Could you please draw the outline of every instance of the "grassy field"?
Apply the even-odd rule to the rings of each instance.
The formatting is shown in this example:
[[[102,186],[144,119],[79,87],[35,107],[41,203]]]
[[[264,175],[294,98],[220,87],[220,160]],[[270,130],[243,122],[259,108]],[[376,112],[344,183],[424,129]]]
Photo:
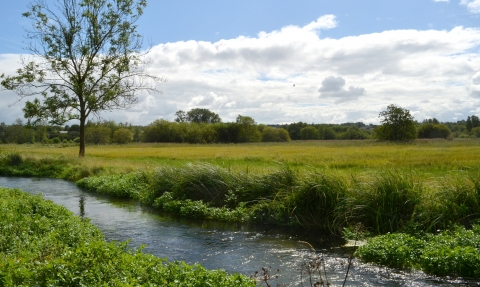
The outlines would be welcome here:
[[[265,173],[278,169],[279,164],[285,164],[301,172],[316,169],[341,172],[347,174],[352,173],[362,175],[384,170],[391,170],[414,171],[427,176],[441,176],[448,172],[460,170],[480,170],[480,141],[468,139],[464,140],[455,140],[451,141],[443,140],[418,140],[413,142],[399,143],[368,141],[300,141],[288,143],[272,143],[205,145],[173,144],[139,144],[121,145],[87,146],[87,157],[81,160],[81,164],[89,166],[100,166],[112,168],[120,171],[144,168],[154,168],[158,166],[179,166],[192,162],[200,162],[213,164],[234,171]],[[19,152],[22,156],[38,158],[61,156],[77,162],[78,147],[74,146],[42,145],[0,145],[0,151],[13,152]]]

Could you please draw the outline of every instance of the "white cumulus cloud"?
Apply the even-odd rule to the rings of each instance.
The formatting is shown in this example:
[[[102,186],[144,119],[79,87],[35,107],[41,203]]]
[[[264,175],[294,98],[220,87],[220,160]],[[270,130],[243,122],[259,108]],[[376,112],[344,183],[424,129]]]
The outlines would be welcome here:
[[[238,114],[252,116],[258,123],[283,123],[297,121],[324,123],[339,123],[347,121],[378,121],[378,113],[393,103],[409,109],[419,121],[428,116],[444,121],[457,119],[458,114],[470,114],[471,107],[480,104],[479,70],[480,64],[480,29],[457,27],[450,30],[393,30],[336,39],[322,37],[323,29],[335,29],[338,24],[334,15],[325,15],[303,26],[287,26],[274,31],[260,32],[254,37],[239,37],[212,42],[200,41],[183,41],[159,44],[153,47],[148,57],[152,61],[146,68],[149,73],[166,77],[168,81],[157,85],[163,94],[140,95],[139,104],[130,110],[107,113],[104,118],[145,125],[159,118],[173,120],[175,111],[198,107],[210,109],[219,114],[224,121],[234,121]],[[0,121],[11,122],[22,115],[21,106],[6,107],[16,99],[12,92],[0,92]],[[18,55],[2,55],[0,59],[0,66],[6,73],[18,68]],[[465,5],[475,3],[466,0]]]
[[[460,3],[460,5],[462,5],[466,6],[469,11],[473,13],[480,13],[480,0],[461,0]]]

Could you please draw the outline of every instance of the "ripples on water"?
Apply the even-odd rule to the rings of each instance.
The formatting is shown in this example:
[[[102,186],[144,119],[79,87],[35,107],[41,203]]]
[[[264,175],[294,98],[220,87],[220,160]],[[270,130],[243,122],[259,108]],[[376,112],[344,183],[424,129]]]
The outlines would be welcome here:
[[[280,268],[279,279],[270,282],[274,286],[278,283],[295,283],[290,286],[299,286],[302,278],[306,279],[309,275],[299,275],[302,263],[309,262],[315,258],[323,258],[324,266],[328,281],[335,286],[342,285],[348,265],[348,257],[355,249],[343,247],[328,247],[335,244],[326,239],[323,245],[323,250],[312,251],[307,245],[299,240],[305,240],[304,236],[293,235],[275,230],[264,230],[245,227],[211,223],[192,222],[184,219],[176,219],[150,210],[130,201],[116,199],[83,191],[73,183],[61,180],[49,179],[17,178],[0,177],[0,186],[18,188],[31,193],[42,193],[45,198],[64,206],[76,214],[89,218],[91,222],[100,228],[108,240],[124,241],[129,239],[132,247],[146,246],[143,250],[156,256],[173,260],[182,260],[188,263],[199,263],[209,269],[224,269],[229,272],[237,272],[251,276],[262,267],[272,267],[274,273]],[[465,286],[466,282],[459,281],[437,280],[420,272],[405,272],[363,263],[354,259],[347,282],[347,286]],[[471,285],[480,286],[472,282]],[[316,238],[324,236],[320,234]]]

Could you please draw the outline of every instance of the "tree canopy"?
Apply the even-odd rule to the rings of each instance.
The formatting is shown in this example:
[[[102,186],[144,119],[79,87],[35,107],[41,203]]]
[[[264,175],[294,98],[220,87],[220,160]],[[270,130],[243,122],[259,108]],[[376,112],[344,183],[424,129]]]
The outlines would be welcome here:
[[[136,23],[147,4],[146,0],[54,0],[50,1],[36,0],[29,7],[29,11],[22,15],[32,21],[32,29],[27,31],[27,38],[31,40],[28,50],[32,55],[31,60],[22,59],[22,68],[18,69],[16,76],[2,76],[2,86],[6,89],[15,91],[20,99],[37,95],[32,101],[28,100],[22,111],[31,125],[47,118],[51,124],[62,124],[73,119],[80,120],[80,145],[79,156],[85,156],[85,125],[87,118],[93,114],[98,116],[101,111],[129,108],[137,102],[137,96],[140,91],[157,91],[154,83],[163,79],[147,74],[144,68],[144,55],[140,51],[142,47],[142,37],[137,32]]]
[[[450,129],[446,126],[447,125],[437,123],[437,124],[427,122],[423,124],[418,128],[417,132],[418,138],[442,138],[446,139],[450,137],[451,133]]]
[[[413,117],[410,113],[410,111],[401,107],[392,104],[388,106],[386,111],[381,111],[378,118],[382,118],[381,125],[375,129],[375,135],[377,139],[384,140],[406,140],[415,139],[417,135],[415,123]]]
[[[216,123],[220,123],[221,119],[219,115],[207,109],[197,108],[195,108],[187,112],[180,110],[175,113],[176,116],[175,121],[178,122],[183,122],[204,123],[211,124]]]

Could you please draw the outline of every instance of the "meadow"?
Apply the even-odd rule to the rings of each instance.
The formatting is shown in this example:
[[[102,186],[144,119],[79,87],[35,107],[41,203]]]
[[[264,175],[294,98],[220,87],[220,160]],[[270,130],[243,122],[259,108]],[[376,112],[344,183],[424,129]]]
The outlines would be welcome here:
[[[472,139],[456,140],[419,140],[407,142],[353,141],[301,141],[286,143],[270,143],[207,145],[167,144],[144,144],[87,146],[87,158],[76,158],[77,146],[59,145],[0,145],[0,174],[12,176],[32,176],[55,177],[75,181],[80,186],[95,192],[134,199],[144,204],[185,218],[278,225],[337,234],[347,238],[395,233],[399,234],[398,238],[380,237],[359,254],[364,260],[386,264],[394,261],[380,259],[385,256],[384,246],[406,245],[401,241],[406,238],[413,242],[424,241],[431,234],[465,229],[469,230],[480,223],[480,141]],[[457,270],[469,270],[480,261],[478,241],[474,240],[462,245],[470,252],[460,269],[437,270],[427,258],[421,262],[408,261],[399,267],[417,267],[439,275],[479,276],[480,272],[464,273]],[[401,257],[402,248],[391,248],[389,257]]]
[[[87,156],[83,159],[77,159],[78,146],[66,144],[48,145],[35,144],[31,145],[0,145],[0,152],[19,152],[23,157],[38,158],[66,158],[73,163],[91,167],[100,166],[120,172],[131,170],[154,168],[161,166],[179,166],[194,162],[208,163],[235,171],[250,171],[263,174],[278,169],[279,165],[284,164],[301,171],[316,169],[340,172],[347,174],[368,174],[388,169],[415,171],[426,176],[442,176],[448,172],[460,170],[478,170],[480,166],[480,141],[472,139],[457,139],[453,140],[419,140],[408,142],[382,142],[367,140],[321,141],[298,141],[286,143],[219,144],[151,144],[139,143],[124,145],[95,145],[87,146]]]

